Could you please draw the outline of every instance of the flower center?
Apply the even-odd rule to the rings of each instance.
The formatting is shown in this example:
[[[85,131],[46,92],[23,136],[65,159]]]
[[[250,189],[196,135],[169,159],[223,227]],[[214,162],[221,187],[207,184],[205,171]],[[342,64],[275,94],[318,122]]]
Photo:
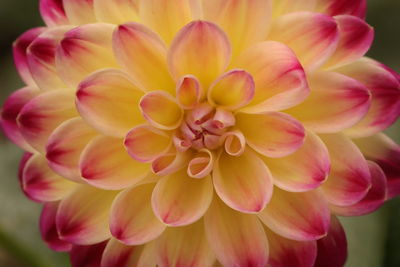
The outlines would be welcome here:
[[[199,105],[185,114],[185,118],[179,129],[174,141],[176,146],[180,150],[184,150],[191,148],[198,150],[205,148],[212,150],[218,148],[222,144],[225,137],[224,135],[230,127],[235,124],[235,119],[233,114],[228,111],[217,109],[208,104],[204,103]]]

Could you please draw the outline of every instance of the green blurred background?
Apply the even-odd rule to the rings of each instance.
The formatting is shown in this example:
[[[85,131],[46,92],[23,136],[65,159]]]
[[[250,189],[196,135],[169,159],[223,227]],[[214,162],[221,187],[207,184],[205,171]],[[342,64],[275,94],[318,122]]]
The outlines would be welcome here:
[[[38,229],[38,219],[41,207],[27,199],[20,190],[16,175],[19,159],[23,152],[9,142],[0,131],[0,263],[0,267],[58,267],[69,266],[67,255],[53,252],[42,242]],[[369,215],[356,218],[342,218],[344,224],[349,241],[349,254],[348,267],[400,267],[400,199],[396,199],[387,203],[379,211]],[[12,91],[23,86],[13,66],[11,51],[11,44],[21,33],[30,28],[42,25],[38,10],[38,0],[0,0],[0,105]],[[400,0],[369,0],[369,10],[367,20],[376,30],[376,39],[368,55],[399,71],[400,69],[400,54],[397,50],[400,46]],[[387,131],[396,141],[400,143],[400,124],[398,123]]]

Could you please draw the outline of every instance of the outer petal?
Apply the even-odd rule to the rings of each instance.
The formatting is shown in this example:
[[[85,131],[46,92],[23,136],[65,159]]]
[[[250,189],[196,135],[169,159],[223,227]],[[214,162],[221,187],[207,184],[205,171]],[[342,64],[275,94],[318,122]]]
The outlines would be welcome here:
[[[274,184],[282,189],[287,191],[298,192],[308,191],[319,187],[326,179],[330,170],[330,160],[328,151],[324,144],[319,137],[312,133],[308,132],[304,143],[297,151],[290,155],[283,158],[278,158],[278,159],[263,157],[262,158],[272,173]]]
[[[108,190],[116,190],[124,188],[137,183],[144,179],[150,170],[148,165],[134,160],[130,157],[124,148],[122,139],[117,139],[103,136],[99,136],[91,141],[85,148],[81,155],[80,164],[81,176],[90,184],[94,186]]]
[[[63,3],[66,15],[67,16],[70,23],[73,24],[78,25],[92,23],[97,21],[96,17],[95,17],[93,4],[94,0],[63,0]]]
[[[187,74],[191,74],[197,77],[205,89],[225,70],[230,60],[231,52],[230,45],[226,35],[217,25],[204,21],[194,21],[183,28],[177,35],[171,45],[168,55],[168,59],[169,69],[175,79],[178,79]]]
[[[62,176],[73,181],[82,182],[79,166],[79,161],[81,153],[89,141],[97,135],[95,131],[91,128],[80,118],[73,118],[66,121],[56,128],[49,138],[46,148],[46,158],[51,169]]]
[[[25,87],[14,92],[10,95],[4,103],[1,112],[0,124],[2,129],[7,137],[16,144],[22,148],[27,151],[34,152],[34,149],[27,142],[21,133],[17,121],[18,116],[24,105],[39,94],[39,90],[34,87]]]
[[[331,16],[346,14],[350,15],[357,16],[364,19],[366,15],[367,0],[355,0],[348,2],[350,1],[344,0],[318,0],[317,7],[317,11],[325,13]]]
[[[362,200],[351,206],[341,207],[336,206],[332,207],[332,211],[343,216],[358,216],[367,214],[372,212],[376,210],[383,205],[386,199],[387,191],[387,183],[385,174],[381,168],[376,163],[369,161],[368,163],[371,176],[371,187],[366,196]]]
[[[174,88],[173,81],[168,72],[166,60],[166,49],[165,45],[158,35],[143,25],[135,23],[127,23],[119,26],[115,31],[113,37],[113,44],[114,52],[119,64],[127,71],[138,85],[144,90],[165,90],[173,92]]]
[[[156,254],[158,266],[162,267],[175,266],[207,267],[211,267],[215,260],[213,253],[208,244],[204,231],[203,221],[202,220],[188,226],[182,227],[169,227],[156,242]]]
[[[271,231],[267,228],[265,228],[266,234],[269,242],[270,250],[270,255],[267,267],[268,266],[271,267],[306,267],[313,266],[317,255],[317,248],[316,241],[300,241],[302,242],[287,239],[280,236]]]
[[[39,225],[42,238],[47,244],[50,248],[56,251],[68,251],[72,248],[71,244],[60,239],[57,232],[55,218],[56,220],[56,213],[60,202],[49,202],[44,205],[41,213]]]
[[[108,225],[108,220],[109,210],[117,192],[99,190],[89,186],[83,185],[79,187],[67,197],[61,201],[57,214],[56,222],[58,231],[61,239],[75,244],[84,245],[89,245],[98,243],[107,239],[111,236]]]
[[[146,162],[150,162],[154,160],[160,156],[168,152],[172,144],[170,136],[166,133],[150,126],[146,125],[142,125],[132,129],[127,135],[124,141],[125,148],[126,148],[130,156],[139,161]]]
[[[53,90],[37,96],[28,102],[21,110],[17,118],[18,125],[23,136],[30,145],[40,152],[44,152],[48,138],[53,130],[66,120],[78,116],[78,114],[75,109],[73,96],[70,91],[58,90]]]
[[[374,36],[374,31],[372,27],[368,25],[365,21],[357,17],[348,15],[340,15],[335,17],[336,22],[338,23],[339,31],[339,43],[337,48],[335,52],[327,62],[324,67],[329,67],[337,65],[343,65],[347,63],[350,63],[364,56],[371,46]]]
[[[335,216],[332,216],[331,221],[330,228],[327,236],[317,241],[317,247],[318,253],[316,261],[314,267],[341,267],[345,264],[347,257],[347,243],[346,236],[344,230],[339,221]]]
[[[28,85],[36,85],[32,77],[28,67],[27,56],[27,49],[32,42],[43,32],[47,29],[43,27],[38,28],[34,28],[27,31],[18,38],[13,44],[13,52],[14,62],[16,66],[18,72],[24,82]]]
[[[40,7],[40,12],[41,16],[47,25],[51,27],[54,26],[70,24],[66,16],[64,7],[63,2],[63,0],[40,0],[39,9]]]
[[[228,207],[218,198],[214,198],[213,202],[205,216],[204,221],[206,234],[210,245],[220,263],[224,266],[246,266],[263,267],[267,265],[269,251],[267,238],[262,225],[255,215],[247,215],[233,210]]]
[[[251,74],[255,83],[255,94],[253,99],[249,106],[243,109],[247,112],[259,113],[265,111],[273,111],[285,109],[296,105],[302,102],[309,94],[309,89],[304,71],[296,56],[290,48],[283,44],[277,42],[267,41],[258,43],[245,50],[233,64],[234,67],[243,68]]]
[[[247,144],[259,153],[269,157],[284,157],[296,151],[303,143],[305,136],[305,131],[303,126],[296,120],[292,117],[286,114],[277,112],[267,112],[260,114],[253,114],[239,113],[236,117],[236,126],[239,128],[246,138]]]
[[[33,79],[40,89],[45,90],[50,90],[64,88],[66,87],[65,83],[60,79],[59,75],[56,70],[55,61],[55,57],[56,49],[64,35],[67,31],[72,28],[69,26],[62,27],[51,28],[40,35],[31,43],[27,50],[27,57],[29,69],[31,73]]]
[[[375,162],[381,167],[385,174],[387,178],[387,185],[388,189],[387,196],[389,199],[394,197],[400,194],[400,146],[397,144],[386,135],[381,133],[370,137],[362,138],[353,140],[367,159]]]
[[[242,50],[253,43],[265,40],[270,26],[271,19],[272,1],[268,0],[256,0],[252,1],[242,0],[203,0],[203,6],[204,18],[217,24],[226,32],[229,37],[232,44],[233,54],[236,55]]]
[[[337,25],[334,19],[329,16],[316,13],[306,12],[296,12],[278,18],[274,23],[268,39],[283,42],[293,49],[303,66],[308,70],[314,70],[323,64],[334,52],[337,46],[339,38],[339,33]]]
[[[90,125],[104,134],[119,137],[124,137],[129,130],[134,126],[144,122],[138,106],[139,101],[144,93],[134,85],[128,76],[119,70],[109,69],[102,70],[91,75],[81,82],[78,89],[76,102],[77,108],[81,115]]]
[[[183,170],[162,178],[157,184],[152,195],[152,207],[157,217],[166,224],[173,226],[179,226],[191,224],[201,218],[207,210],[213,197],[213,190],[211,178],[209,176],[202,179],[191,179],[187,174],[185,170]]]
[[[99,69],[117,67],[117,65],[112,50],[112,32],[115,26],[109,24],[98,23],[94,24],[88,24],[73,29],[67,32],[57,49],[56,54],[56,66],[57,70],[64,82],[74,89],[76,89],[78,84],[89,74]],[[78,2],[78,0],[69,0]]]
[[[330,217],[330,212],[327,204],[322,194],[317,191],[311,191],[303,193],[290,193],[277,188],[275,188],[273,196],[269,204],[259,215],[260,219],[272,230],[276,233],[286,238],[301,241],[305,241],[316,240],[326,235],[329,229]]]
[[[100,265],[101,258],[107,242],[102,242],[97,244],[86,246],[77,245],[73,246],[71,251],[70,252],[70,260],[72,267],[99,267]]]
[[[31,157],[26,163],[23,170],[21,179],[22,187],[26,195],[35,201],[42,202],[47,202],[56,201],[62,199],[74,189],[75,184],[61,177],[56,174],[48,167],[46,159],[38,154]]]
[[[149,243],[144,246],[127,246],[121,243],[115,239],[110,239],[110,241],[108,242],[101,259],[101,267],[133,267],[131,266],[140,267],[155,267],[157,263],[156,264],[156,259],[154,256],[154,243]]]
[[[302,11],[313,11],[315,7],[318,0],[282,0],[278,1],[274,1],[273,4],[273,15],[274,17],[278,17],[284,14],[293,12]]]
[[[139,21],[138,15],[138,11],[139,7],[137,1],[138,0],[117,0],[113,1],[107,0],[94,0],[94,9],[96,16],[99,21],[110,23],[119,24],[125,23],[129,21]]]
[[[222,152],[216,160],[213,172],[213,181],[216,192],[227,205],[236,210],[247,213],[253,213],[258,212],[264,208],[271,198],[273,186],[272,185],[272,177],[267,167],[257,155],[247,147],[244,153],[240,156],[231,156]]]
[[[319,72],[309,76],[311,94],[303,103],[287,111],[302,122],[308,129],[321,133],[334,133],[349,128],[361,120],[365,116],[370,106],[370,95],[366,87],[358,81],[337,73],[329,72]]]
[[[144,1],[140,1],[139,5],[140,15],[141,20],[144,24],[148,25],[159,34],[163,38],[166,43],[170,43],[173,38],[178,31],[180,29],[186,24],[192,20],[191,2],[195,2],[188,0],[177,0],[173,1],[165,0],[148,0]]]
[[[400,81],[388,68],[373,60],[367,58],[363,58],[355,62],[335,70],[336,71],[351,77],[363,83],[370,91],[372,95],[371,106],[366,116],[356,125],[347,131],[347,133],[355,137],[361,137],[373,135],[385,129],[394,123],[400,114]]]
[[[328,148],[331,160],[331,172],[326,182],[322,186],[323,193],[327,200],[332,204],[340,206],[346,206],[351,205],[361,200],[367,193],[371,185],[371,177],[369,172],[367,163],[363,156],[355,144],[351,142],[348,138],[341,134],[337,134],[335,135],[326,135],[320,136]]]
[[[254,95],[255,86],[254,81],[251,75],[247,72],[243,70],[232,70],[219,78],[211,87],[208,92],[208,99],[210,103],[220,107],[221,108],[231,110],[235,110],[247,105],[252,99]]]
[[[154,214],[151,205],[151,196],[154,188],[154,184],[142,184],[130,189],[125,190],[118,195],[114,201],[113,204],[110,216],[110,229],[113,236],[125,244],[130,245],[137,245],[146,243],[158,237],[163,232],[166,227]]]

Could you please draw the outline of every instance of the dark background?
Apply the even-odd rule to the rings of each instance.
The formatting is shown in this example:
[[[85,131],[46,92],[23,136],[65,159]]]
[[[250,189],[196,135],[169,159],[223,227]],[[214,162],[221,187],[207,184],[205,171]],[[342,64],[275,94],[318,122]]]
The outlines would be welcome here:
[[[30,201],[20,191],[16,177],[17,165],[22,152],[7,140],[0,131],[0,263],[0,267],[60,267],[69,266],[67,255],[49,250],[39,236],[38,221],[41,206]],[[347,267],[395,267],[400,266],[400,200],[396,199],[389,202],[377,212],[363,217],[342,219],[348,236],[350,253]],[[11,44],[21,33],[30,28],[43,24],[39,16],[37,0],[1,0],[0,5],[0,104],[4,102],[5,98],[13,91],[23,86],[13,66],[11,51]],[[375,42],[368,55],[382,62],[398,71],[400,70],[400,55],[397,50],[400,46],[400,0],[369,0],[369,10],[367,20],[375,29]],[[398,123],[387,131],[396,141],[400,143],[400,125]]]

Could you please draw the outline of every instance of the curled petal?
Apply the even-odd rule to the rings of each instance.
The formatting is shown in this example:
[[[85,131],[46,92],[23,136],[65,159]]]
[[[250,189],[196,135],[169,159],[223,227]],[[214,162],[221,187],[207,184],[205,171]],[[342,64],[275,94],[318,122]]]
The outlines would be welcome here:
[[[287,13],[302,11],[313,11],[315,7],[318,0],[281,0],[279,1],[274,1],[273,4],[273,15],[274,17],[278,17]]]
[[[335,133],[348,128],[360,121],[366,114],[370,106],[370,94],[366,87],[358,81],[337,73],[331,72],[319,72],[309,76],[311,92],[310,96],[301,104],[287,111],[302,122],[308,129],[321,133]]]
[[[241,110],[248,112],[256,113],[286,109],[302,102],[309,95],[309,89],[304,71],[296,56],[289,47],[281,43],[270,41],[266,41],[255,44],[244,51],[233,64],[234,67],[246,69],[253,77],[255,84],[255,93],[253,98],[249,105]]]
[[[170,136],[166,133],[150,126],[146,125],[142,125],[132,129],[127,135],[125,139],[124,144],[130,156],[139,161],[146,162],[150,162],[154,160],[160,156],[168,152],[168,151],[171,146],[171,140]]]
[[[61,123],[71,118],[78,116],[74,104],[74,98],[70,91],[62,90],[54,90],[42,94],[35,97],[26,104],[24,106],[17,117],[17,121],[21,132],[26,141],[34,148],[38,151],[43,153],[45,152],[45,148],[48,138],[54,129],[58,127]]]
[[[229,132],[225,134],[225,141],[224,145],[225,151],[228,154],[232,156],[239,156],[243,154],[246,148],[246,140],[244,136],[240,131],[236,130],[235,131]]]
[[[370,137],[355,139],[353,141],[358,147],[367,159],[373,161],[379,165],[385,173],[387,180],[387,185],[388,189],[387,196],[390,199],[400,194],[400,146],[394,142],[394,141],[384,134],[382,133]]]
[[[108,221],[109,212],[113,199],[115,198],[116,192],[99,190],[89,186],[83,185],[75,189],[69,196],[68,196],[61,201],[57,214],[56,221],[58,232],[62,240],[79,245],[90,245],[98,243],[108,239],[111,235],[109,230]]]
[[[40,12],[41,16],[45,22],[49,27],[63,25],[69,24],[69,22],[66,16],[64,7],[63,2],[63,0],[40,0],[39,5]]]
[[[139,7],[136,0],[120,0],[116,1],[104,0],[94,0],[94,8],[95,14],[98,20],[104,22],[116,24],[120,24],[125,23],[129,21],[139,21],[138,15],[138,11]]]
[[[169,227],[156,242],[156,256],[157,262],[159,267],[180,266],[203,267],[212,267],[215,260],[215,256],[210,248],[205,235],[203,222],[202,220],[188,226],[180,227]]]
[[[288,266],[293,267],[306,267],[313,266],[317,255],[317,248],[316,241],[301,241],[301,242],[284,238],[265,228],[266,233],[268,240],[270,249],[270,253],[269,262],[268,266],[279,267],[284,267]]]
[[[126,245],[138,245],[146,243],[158,237],[163,232],[166,227],[154,214],[151,205],[151,196],[154,188],[154,184],[142,184],[122,192],[117,196],[113,203],[110,215],[110,229],[113,236]]]
[[[353,78],[359,81],[367,87],[370,91],[372,96],[371,101],[371,106],[364,118],[352,128],[347,130],[346,133],[354,137],[361,137],[370,136],[384,130],[394,123],[400,114],[400,81],[389,68],[375,61],[368,58],[364,58],[335,70],[336,71]]]
[[[340,15],[335,17],[336,22],[338,23],[339,31],[339,41],[338,46],[335,52],[327,62],[326,62],[324,67],[330,67],[350,63],[364,56],[371,46],[374,36],[374,31],[372,27],[368,25],[365,21],[357,17],[348,15]]]
[[[80,267],[85,266],[92,267],[96,267],[100,266],[101,258],[104,250],[107,243],[106,241],[100,243],[91,245],[74,245],[71,250],[70,253],[70,257],[71,267]]]
[[[243,70],[234,70],[225,74],[218,79],[211,87],[208,92],[208,99],[210,103],[221,108],[231,110],[235,110],[247,105],[252,99],[254,95],[255,86],[254,81],[251,75],[247,72]]]
[[[157,263],[156,264],[156,259],[154,256],[154,243],[149,243],[143,246],[127,246],[116,240],[112,238],[108,242],[101,259],[101,267],[129,267],[133,266],[138,267],[155,267]]]
[[[17,121],[18,116],[23,107],[32,99],[37,96],[41,92],[35,87],[25,87],[14,92],[7,98],[3,105],[1,112],[0,125],[3,131],[8,138],[13,142],[22,148],[27,151],[34,152],[34,149],[27,142],[21,133]]]
[[[331,171],[327,180],[322,186],[322,190],[327,200],[332,204],[340,206],[347,206],[356,203],[365,197],[371,185],[371,177],[366,160],[365,159],[355,144],[345,136],[341,134],[336,134],[334,135],[320,135],[321,138],[327,147],[330,155],[331,163]]]
[[[203,88],[207,88],[226,68],[230,60],[231,52],[230,44],[225,33],[219,27],[212,23],[204,21],[194,21],[185,26],[176,36],[172,43],[168,53],[168,61],[169,69],[174,78],[178,79],[184,75],[191,74],[197,77],[202,84]]]
[[[292,240],[303,241],[317,240],[326,235],[328,231],[330,222],[330,212],[328,206],[322,194],[317,191],[311,191],[300,193],[295,193],[287,192],[277,188],[274,188],[274,193],[270,202],[264,210],[259,213],[259,217],[266,225],[269,228],[279,235]]]
[[[269,157],[284,157],[296,151],[303,143],[305,135],[305,130],[301,123],[292,117],[286,114],[278,112],[267,112],[260,114],[252,114],[240,113],[236,115],[237,126],[246,138],[247,144],[259,153]]]
[[[346,14],[359,17],[364,19],[366,15],[367,1],[365,0],[355,0],[351,1],[343,0],[318,0],[316,8],[318,12],[322,12],[328,15],[333,16],[339,15]]]
[[[292,192],[302,192],[314,189],[320,186],[326,179],[330,170],[330,160],[328,150],[318,136],[308,131],[304,143],[296,152],[283,158],[278,158],[278,159],[263,157],[262,158],[270,170],[274,180],[274,184],[284,190]]]
[[[61,240],[57,232],[56,224],[55,219],[56,221],[56,214],[59,206],[59,202],[49,202],[44,205],[40,216],[39,227],[42,238],[47,244],[50,248],[56,251],[67,251],[71,250],[72,246],[70,243]]]
[[[168,72],[166,58],[166,49],[165,45],[158,35],[142,24],[134,23],[128,23],[119,26],[114,32],[113,37],[113,45],[114,53],[118,62],[130,75],[133,79],[144,91],[159,90],[165,90],[173,93],[174,86],[173,81]]]
[[[122,139],[117,139],[104,136],[98,136],[91,141],[85,148],[82,153],[80,159],[80,164],[81,176],[90,184],[97,187],[108,190],[116,190],[124,188],[137,183],[146,177],[149,171],[149,165],[133,160],[128,154],[124,148]]]
[[[187,109],[192,109],[200,102],[203,92],[202,93],[203,90],[200,83],[197,78],[191,75],[187,75],[183,77],[178,81],[176,90],[176,94],[178,101],[182,108]]]
[[[353,205],[344,207],[336,206],[332,207],[333,212],[342,216],[358,216],[367,214],[372,212],[376,210],[383,205],[386,199],[387,191],[387,183],[385,174],[381,168],[375,163],[369,160],[368,164],[369,170],[371,174],[371,187],[368,192],[362,200],[358,202]]]
[[[47,29],[43,27],[37,27],[39,28],[34,28],[27,31],[19,37],[13,44],[13,52],[14,62],[16,66],[18,72],[23,81],[28,85],[36,85],[33,79],[28,66],[27,57],[27,49],[32,42],[42,33]]]
[[[283,16],[277,19],[274,23],[268,39],[285,43],[295,52],[303,66],[308,70],[314,70],[323,64],[334,52],[337,46],[339,38],[339,30],[336,22],[332,17],[318,13],[304,12],[295,12]]]
[[[49,138],[46,148],[46,156],[50,168],[57,173],[62,176],[73,181],[82,182],[79,166],[79,161],[81,153],[89,141],[97,135],[95,131],[91,128],[80,118],[73,118],[66,121],[56,128]]]
[[[214,164],[214,156],[212,152],[207,149],[203,149],[189,162],[187,170],[188,175],[193,178],[203,178],[209,175],[211,172],[213,168]]]
[[[166,224],[172,226],[180,226],[190,224],[200,219],[208,209],[213,196],[213,190],[211,178],[210,176],[200,179],[192,179],[185,173],[187,172],[183,170],[162,178],[157,184],[152,195],[152,207],[157,217]]]
[[[38,36],[30,45],[27,50],[27,58],[30,71],[33,79],[40,89],[45,90],[50,90],[64,88],[66,87],[65,83],[61,80],[56,70],[55,61],[55,57],[56,49],[64,35],[67,31],[72,28],[69,26],[62,27],[51,28]]]
[[[347,242],[345,233],[343,228],[339,220],[334,216],[332,216],[329,230],[327,236],[317,241],[317,250],[318,252],[316,261],[314,267],[335,267],[344,266],[347,258]]]
[[[247,213],[255,213],[261,211],[267,204],[271,197],[273,188],[272,181],[272,177],[267,167],[257,155],[247,147],[244,153],[239,156],[231,156],[222,152],[221,153],[214,164],[213,177],[214,186],[217,193],[224,202],[230,207],[236,210]]]
[[[208,241],[218,260],[224,266],[266,266],[269,252],[267,238],[262,225],[256,216],[241,213],[233,210],[228,207],[218,198],[215,197],[210,207],[204,218],[205,228]]]
[[[263,41],[267,35],[270,26],[271,20],[272,1],[268,0],[256,0],[252,1],[242,0],[205,0],[203,3],[203,8],[204,18],[217,24],[226,32],[232,44],[233,54],[236,55],[246,47],[256,42]]]
[[[186,167],[192,155],[191,151],[183,152],[176,151],[174,152],[165,154],[156,159],[152,162],[152,170],[156,175],[163,176],[168,175]]]
[[[180,125],[183,118],[183,112],[179,105],[176,101],[174,97],[167,93],[163,91],[156,91],[145,94],[141,99],[139,105],[141,111],[145,119],[151,124],[155,127],[165,130],[169,130],[176,129]]]
[[[143,94],[132,82],[128,76],[119,70],[108,69],[96,72],[91,75],[81,82],[78,88],[76,102],[77,108],[82,117],[94,128],[107,135],[118,137],[123,137],[134,126],[144,122],[138,106],[140,99]]]
[[[97,21],[94,11],[93,2],[95,1],[91,0],[62,0],[65,12],[68,19],[71,24],[79,25],[84,24],[93,23]]]
[[[74,189],[75,184],[59,176],[51,170],[48,166],[46,159],[38,154],[31,157],[25,164],[23,169],[21,182],[23,190],[28,197],[35,201],[42,202],[47,202],[56,201],[62,199]]]
[[[94,24],[87,24],[73,29],[67,32],[61,41],[56,51],[56,68],[62,80],[72,88],[76,89],[78,84],[88,75],[93,72],[100,69],[118,67],[112,51],[112,33],[115,27],[114,25],[101,23],[96,23]],[[88,2],[86,1],[79,1],[80,2]]]

